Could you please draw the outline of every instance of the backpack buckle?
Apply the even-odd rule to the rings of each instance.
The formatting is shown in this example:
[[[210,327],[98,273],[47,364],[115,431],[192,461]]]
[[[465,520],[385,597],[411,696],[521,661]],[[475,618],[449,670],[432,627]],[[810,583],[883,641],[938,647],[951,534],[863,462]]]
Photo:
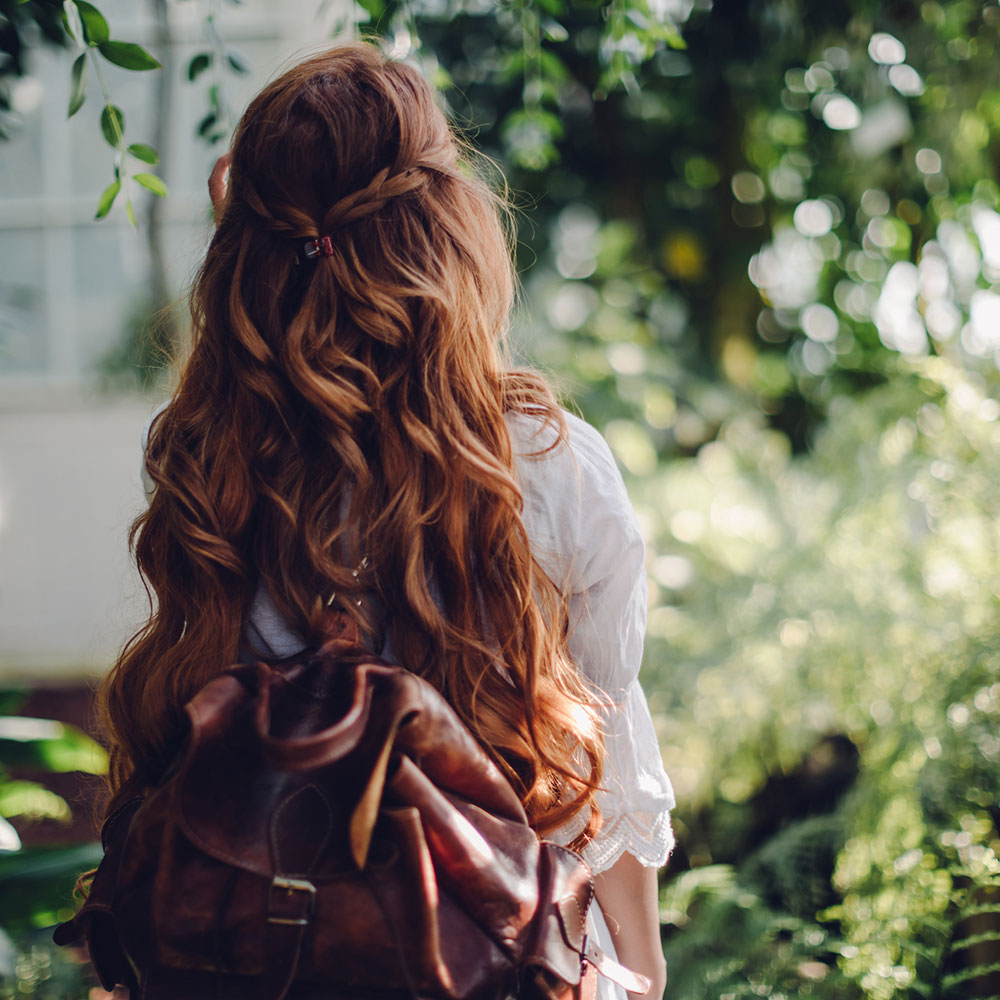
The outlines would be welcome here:
[[[307,880],[289,878],[281,876],[274,876],[268,894],[267,919],[269,923],[287,925],[308,925],[315,911],[316,886]]]

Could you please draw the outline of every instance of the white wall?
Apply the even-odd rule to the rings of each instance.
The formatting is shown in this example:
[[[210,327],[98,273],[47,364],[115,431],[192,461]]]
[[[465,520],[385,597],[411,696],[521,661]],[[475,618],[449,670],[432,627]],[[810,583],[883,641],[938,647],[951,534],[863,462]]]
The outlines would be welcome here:
[[[139,436],[153,404],[147,399],[104,399],[70,391],[41,405],[18,399],[19,407],[0,411],[0,679],[60,678],[100,673],[109,665],[127,633],[140,622],[145,604],[138,578],[127,553],[127,528],[144,503],[139,477],[140,451]]]

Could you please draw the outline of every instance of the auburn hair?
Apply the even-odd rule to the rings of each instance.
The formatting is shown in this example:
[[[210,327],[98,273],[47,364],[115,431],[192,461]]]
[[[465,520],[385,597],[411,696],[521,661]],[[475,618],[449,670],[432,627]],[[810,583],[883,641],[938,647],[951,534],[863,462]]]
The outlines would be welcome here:
[[[502,344],[515,287],[502,200],[478,174],[418,70],[386,59],[368,42],[337,46],[288,70],[253,99],[234,134],[228,195],[191,295],[192,341],[176,392],[152,426],[145,462],[156,489],[129,536],[152,603],[149,620],[129,641],[100,690],[100,711],[110,750],[110,809],[159,781],[185,734],[183,706],[205,683],[237,660],[254,595],[263,586],[290,627],[310,643],[320,641],[327,598],[335,592],[376,647],[384,625],[396,660],[436,685],[511,780],[534,827],[543,834],[585,815],[577,847],[596,832],[603,745],[591,694],[567,653],[567,601],[533,556],[525,528],[505,412],[526,413],[554,430],[544,437],[563,447],[566,424],[542,377],[505,367]],[[325,254],[306,260],[304,244],[329,234]]]

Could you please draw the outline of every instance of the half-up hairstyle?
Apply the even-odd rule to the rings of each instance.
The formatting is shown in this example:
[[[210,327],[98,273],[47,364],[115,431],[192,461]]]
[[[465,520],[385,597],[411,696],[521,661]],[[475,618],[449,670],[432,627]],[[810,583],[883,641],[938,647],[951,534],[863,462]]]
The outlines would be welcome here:
[[[352,42],[307,60],[268,85],[249,106],[234,136],[229,192],[192,294],[193,341],[175,396],[154,423],[145,460],[156,491],[130,536],[140,571],[155,597],[149,620],[128,643],[101,690],[101,710],[111,754],[111,807],[160,779],[183,737],[183,706],[205,683],[238,659],[253,596],[263,586],[290,627],[312,644],[321,640],[326,599],[335,592],[377,649],[384,627],[397,660],[438,687],[515,785],[535,828],[545,834],[578,816],[586,818],[578,847],[599,828],[595,799],[604,753],[591,697],[566,651],[566,601],[531,556],[505,412],[527,413],[551,427],[557,447],[566,429],[552,395],[538,375],[506,370],[501,348],[515,287],[501,201],[471,169],[423,77],[407,64],[386,61],[372,44]],[[304,247],[326,236],[321,255],[308,259]]]

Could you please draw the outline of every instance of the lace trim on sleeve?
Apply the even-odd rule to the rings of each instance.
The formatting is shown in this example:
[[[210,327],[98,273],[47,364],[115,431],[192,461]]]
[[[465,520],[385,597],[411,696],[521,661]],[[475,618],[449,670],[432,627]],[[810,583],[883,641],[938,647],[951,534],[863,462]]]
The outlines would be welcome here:
[[[596,874],[611,868],[625,852],[631,854],[645,867],[659,868],[665,864],[675,843],[668,809],[652,816],[640,814],[624,814],[613,818],[603,827],[598,835],[582,852],[584,858]]]
[[[598,834],[581,852],[594,873],[598,874],[612,867],[625,852],[630,853],[645,867],[661,867],[667,862],[675,843],[668,807],[653,813],[640,812],[625,813],[607,818]],[[564,845],[569,843],[582,831],[586,821],[585,814],[581,813],[547,838]]]

